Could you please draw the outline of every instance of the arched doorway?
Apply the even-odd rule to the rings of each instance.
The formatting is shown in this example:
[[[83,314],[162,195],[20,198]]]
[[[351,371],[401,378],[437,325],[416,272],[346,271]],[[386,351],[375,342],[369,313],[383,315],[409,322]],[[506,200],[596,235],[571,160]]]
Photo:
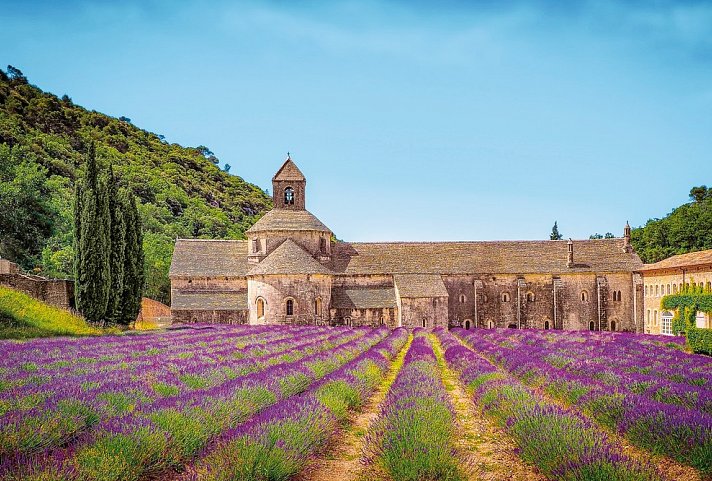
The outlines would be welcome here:
[[[544,328],[545,330],[549,330],[550,328],[550,324],[548,320],[544,322]]]
[[[470,330],[471,326],[471,322],[469,319],[464,321],[464,326],[466,330]]]
[[[422,326],[423,328],[427,327],[426,324],[427,326],[427,322],[425,318],[423,318],[422,321]]]
[[[589,325],[589,329],[590,331],[594,331],[595,329],[595,325],[594,321],[590,321]]]
[[[610,330],[612,331],[616,331],[616,321],[611,321],[610,326]]]

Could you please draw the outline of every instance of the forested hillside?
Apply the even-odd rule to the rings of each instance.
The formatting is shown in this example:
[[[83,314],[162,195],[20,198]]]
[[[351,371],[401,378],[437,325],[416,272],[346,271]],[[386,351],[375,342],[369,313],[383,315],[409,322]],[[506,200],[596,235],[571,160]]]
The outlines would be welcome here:
[[[649,220],[646,225],[632,230],[631,235],[631,242],[643,261],[647,263],[657,262],[673,255],[712,248],[712,189],[705,186],[693,187],[690,192],[690,202],[676,208],[664,218]]]
[[[82,170],[89,144],[95,141],[98,161],[104,165],[111,164],[121,184],[132,190],[140,201],[140,212],[145,234],[144,241],[146,277],[146,296],[168,303],[169,287],[167,275],[175,237],[217,238],[244,238],[244,233],[271,205],[271,199],[258,187],[220,169],[217,158],[204,146],[191,148],[169,143],[162,136],[136,127],[126,117],[116,118],[75,105],[68,96],[58,97],[29,84],[22,72],[9,66],[6,73],[0,70],[0,256],[18,262],[24,269],[50,276],[72,276],[73,241],[72,224],[72,193],[75,180]]]

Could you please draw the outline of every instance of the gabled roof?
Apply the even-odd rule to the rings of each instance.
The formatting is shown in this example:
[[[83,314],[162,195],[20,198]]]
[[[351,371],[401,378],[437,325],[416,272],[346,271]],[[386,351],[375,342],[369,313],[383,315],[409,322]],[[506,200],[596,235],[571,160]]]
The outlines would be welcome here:
[[[249,267],[247,259],[247,240],[215,240],[193,239],[178,239],[176,242],[169,273],[170,277],[244,277],[247,273]]]
[[[176,310],[244,310],[248,309],[247,292],[220,292],[200,291],[184,292],[178,291],[173,293],[171,301],[171,309]]]
[[[419,298],[442,297],[448,297],[448,292],[439,274],[398,274],[393,276],[395,285],[401,298]]]
[[[330,270],[321,264],[302,248],[290,239],[287,239],[258,264],[253,267],[249,270],[248,275],[282,275],[305,274],[331,274]]]
[[[317,218],[307,210],[275,209],[271,209],[246,232],[251,233],[266,231],[302,231],[307,230],[331,233],[330,229],[327,227]]]
[[[382,308],[396,308],[396,303],[394,287],[375,287],[353,288],[334,287],[332,291],[331,303],[334,308],[355,309]]]
[[[293,161],[288,157],[282,166],[273,177],[273,181],[306,181],[305,177]]]
[[[712,265],[712,249],[700,251],[677,255],[668,258],[653,264],[647,264],[640,270],[645,271],[651,271],[667,269],[673,269],[705,265]]]
[[[475,273],[508,274],[562,274],[580,272],[596,272],[639,271],[643,264],[637,254],[624,252],[624,242],[622,238],[574,241],[574,268],[567,267],[567,241],[504,241],[446,242],[335,243],[332,250],[332,270],[337,274],[357,275],[376,274],[471,274]]]

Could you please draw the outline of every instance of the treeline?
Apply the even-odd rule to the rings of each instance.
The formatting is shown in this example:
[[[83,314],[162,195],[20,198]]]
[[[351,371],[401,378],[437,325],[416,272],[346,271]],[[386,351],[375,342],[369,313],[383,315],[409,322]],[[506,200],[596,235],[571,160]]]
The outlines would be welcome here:
[[[127,117],[115,118],[77,106],[66,94],[60,98],[31,85],[21,71],[10,66],[4,71],[0,70],[0,256],[18,263],[27,271],[54,277],[73,277],[74,260],[73,195],[76,182],[84,173],[88,146],[94,143],[100,170],[113,164],[114,174],[122,186],[135,196],[144,232],[143,246],[145,254],[145,295],[163,302],[168,302],[170,293],[168,274],[175,238],[191,238],[240,239],[251,225],[271,207],[271,200],[260,188],[220,169],[219,160],[206,146],[189,148],[167,142],[163,136],[135,127]]]
[[[660,219],[650,219],[644,226],[631,230],[631,241],[636,251],[643,261],[647,263],[657,262],[673,255],[708,249],[712,249],[712,189],[705,186],[691,188],[690,195],[690,202],[676,208],[668,215]]]

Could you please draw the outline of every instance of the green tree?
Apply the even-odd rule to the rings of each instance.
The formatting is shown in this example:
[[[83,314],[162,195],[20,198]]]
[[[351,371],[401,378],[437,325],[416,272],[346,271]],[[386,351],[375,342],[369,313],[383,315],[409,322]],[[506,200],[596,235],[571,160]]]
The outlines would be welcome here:
[[[95,144],[91,143],[88,150],[85,173],[81,182],[77,185],[75,197],[75,281],[76,279],[75,292],[77,307],[89,322],[102,322],[106,320],[108,302],[111,282],[110,263],[111,244],[110,239],[111,221],[107,180],[99,176],[96,158]]]
[[[128,324],[135,321],[140,310],[144,284],[144,264],[143,235],[141,222],[134,195],[128,195],[123,204],[123,212],[126,226],[125,233],[124,278],[121,300],[120,299],[118,322]]]
[[[604,236],[598,233],[596,233],[589,236],[589,239],[593,240],[598,239],[603,239],[604,237]]]
[[[712,188],[708,188],[704,185],[700,186],[694,187],[690,190],[690,199],[696,201],[694,202],[700,203],[709,198],[712,197]]]
[[[125,262],[126,240],[126,233],[125,212],[128,199],[124,191],[119,189],[118,182],[111,165],[108,180],[108,198],[111,223],[110,227],[111,241],[110,261],[111,279],[107,309],[107,318],[115,322],[119,322],[120,314],[119,306],[123,296]]]
[[[560,233],[558,229],[558,224],[556,220],[553,226],[552,231],[550,235],[550,240],[561,240],[563,237]]]
[[[0,144],[0,256],[13,260],[28,270],[37,264],[45,244],[53,232],[56,211],[51,201],[46,169],[31,160],[32,156],[23,149]]]

